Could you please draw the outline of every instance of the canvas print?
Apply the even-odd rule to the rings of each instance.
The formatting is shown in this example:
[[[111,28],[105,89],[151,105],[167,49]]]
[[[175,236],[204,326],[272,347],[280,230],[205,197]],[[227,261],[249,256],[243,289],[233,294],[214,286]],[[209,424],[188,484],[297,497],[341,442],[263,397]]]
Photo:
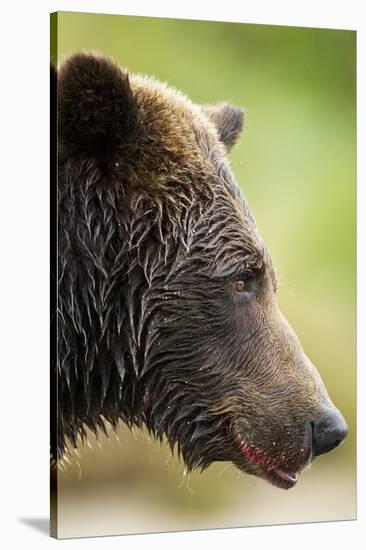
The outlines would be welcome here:
[[[61,538],[352,519],[356,518],[355,404],[355,32],[348,31],[62,12],[51,14],[51,535]]]

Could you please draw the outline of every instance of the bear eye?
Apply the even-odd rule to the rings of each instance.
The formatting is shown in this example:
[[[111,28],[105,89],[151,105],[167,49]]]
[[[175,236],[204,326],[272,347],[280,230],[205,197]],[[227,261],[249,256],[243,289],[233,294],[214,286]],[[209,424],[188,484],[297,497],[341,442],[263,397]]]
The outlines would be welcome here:
[[[237,280],[232,283],[232,287],[235,292],[241,293],[245,291],[246,289],[246,285],[244,281],[242,280]]]

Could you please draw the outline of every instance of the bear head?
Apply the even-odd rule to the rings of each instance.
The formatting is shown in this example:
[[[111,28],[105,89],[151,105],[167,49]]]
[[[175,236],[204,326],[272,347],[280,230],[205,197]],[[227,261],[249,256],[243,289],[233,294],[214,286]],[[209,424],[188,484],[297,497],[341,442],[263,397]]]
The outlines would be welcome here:
[[[177,449],[189,469],[208,467],[213,461],[230,461],[244,472],[257,475],[284,489],[294,486],[300,473],[315,457],[336,447],[346,437],[347,425],[331,401],[316,368],[306,356],[297,337],[280,311],[276,301],[277,277],[268,249],[258,233],[255,220],[230,169],[228,153],[239,137],[243,124],[243,110],[226,103],[201,107],[168,86],[145,76],[129,75],[103,56],[79,53],[63,61],[57,76],[58,160],[58,356],[57,366],[59,410],[58,434],[53,443],[54,456],[61,456],[69,439],[76,446],[78,434],[85,435],[85,428],[104,429],[105,419],[114,426],[121,420],[129,425],[146,426],[150,433]]]

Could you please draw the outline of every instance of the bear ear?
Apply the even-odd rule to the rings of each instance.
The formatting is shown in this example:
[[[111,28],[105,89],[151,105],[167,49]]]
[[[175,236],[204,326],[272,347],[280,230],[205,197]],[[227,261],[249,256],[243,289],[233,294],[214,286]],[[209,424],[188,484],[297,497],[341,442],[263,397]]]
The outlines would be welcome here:
[[[66,59],[62,64],[58,72],[58,107],[59,137],[62,147],[71,152],[75,151],[90,152],[104,155],[114,146],[130,142],[137,128],[137,106],[130,87],[128,75],[110,60],[104,57],[91,54],[77,53]]]
[[[238,139],[242,130],[244,121],[244,111],[240,108],[227,103],[221,103],[214,106],[204,106],[203,110],[206,115],[216,127],[220,141],[222,141],[229,152],[233,146],[234,146]]]

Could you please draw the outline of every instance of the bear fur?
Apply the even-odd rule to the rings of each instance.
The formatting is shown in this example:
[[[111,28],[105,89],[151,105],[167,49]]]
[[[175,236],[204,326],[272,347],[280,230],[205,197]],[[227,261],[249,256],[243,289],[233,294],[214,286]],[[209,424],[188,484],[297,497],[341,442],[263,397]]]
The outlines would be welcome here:
[[[314,458],[314,426],[319,415],[334,408],[317,371],[305,355],[296,336],[279,311],[275,298],[277,279],[268,249],[259,235],[254,219],[229,167],[228,153],[239,137],[243,124],[243,110],[226,103],[201,107],[168,86],[145,76],[131,75],[100,55],[77,53],[66,59],[54,76],[57,111],[58,162],[57,197],[58,266],[57,271],[57,359],[53,370],[57,383],[57,420],[51,443],[53,459],[60,459],[69,444],[76,446],[78,436],[84,437],[86,426],[96,432],[105,429],[105,420],[117,427],[120,420],[130,426],[145,426],[154,437],[166,440],[183,458],[188,468],[206,468],[214,461],[230,461],[243,471],[262,477],[285,489],[295,485],[297,474]]]

